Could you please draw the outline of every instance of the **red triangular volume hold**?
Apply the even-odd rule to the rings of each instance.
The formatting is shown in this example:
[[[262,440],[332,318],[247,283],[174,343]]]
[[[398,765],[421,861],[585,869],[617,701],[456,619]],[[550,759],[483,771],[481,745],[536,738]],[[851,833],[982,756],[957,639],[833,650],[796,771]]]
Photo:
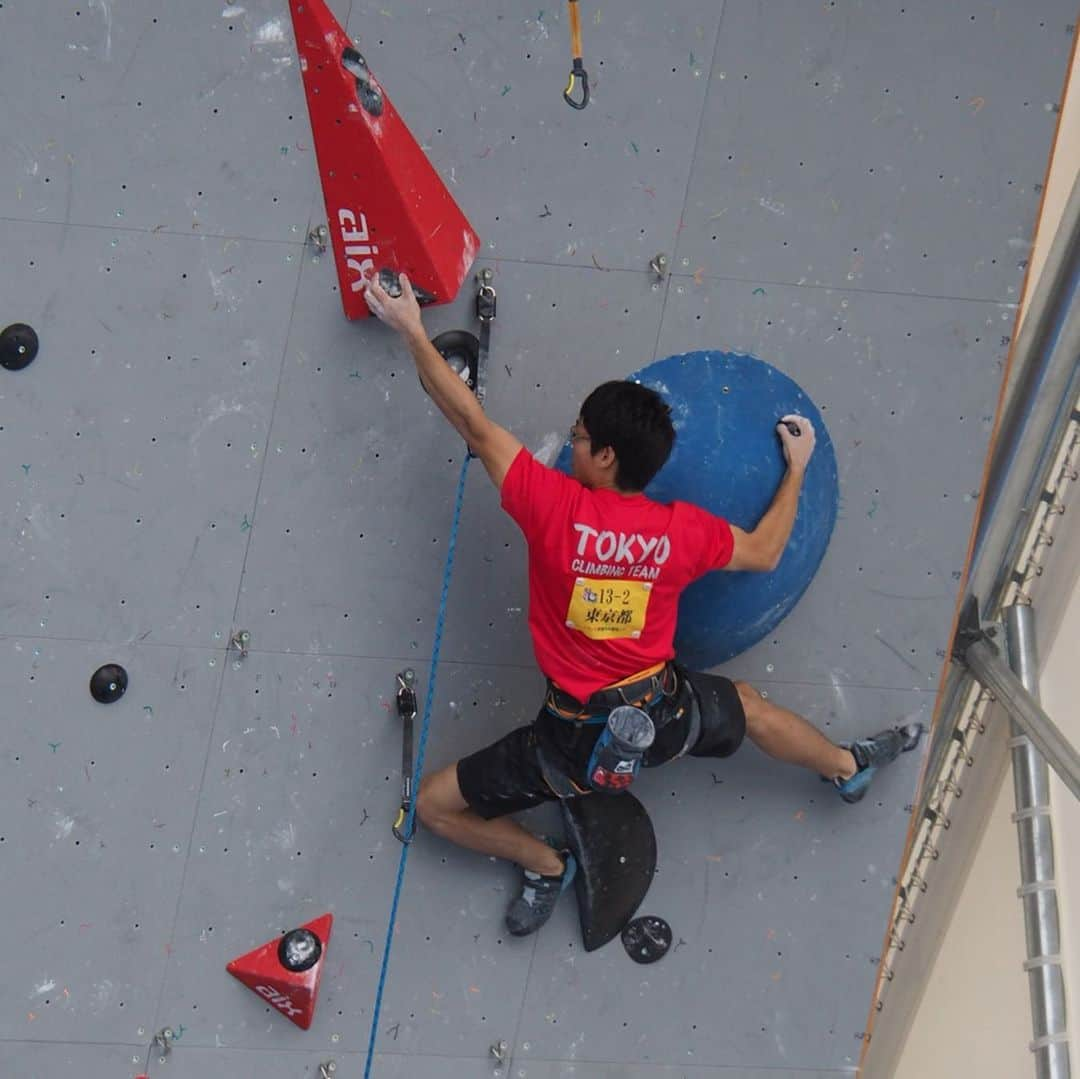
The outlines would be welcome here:
[[[414,284],[429,293],[436,304],[454,299],[480,247],[478,237],[370,70],[323,0],[290,0],[290,7],[345,315],[352,320],[370,314],[363,297],[362,276],[371,276],[384,269],[407,273]]]
[[[307,1030],[312,1022],[325,955],[325,950],[331,931],[333,916],[328,913],[228,963],[226,970],[301,1028]]]

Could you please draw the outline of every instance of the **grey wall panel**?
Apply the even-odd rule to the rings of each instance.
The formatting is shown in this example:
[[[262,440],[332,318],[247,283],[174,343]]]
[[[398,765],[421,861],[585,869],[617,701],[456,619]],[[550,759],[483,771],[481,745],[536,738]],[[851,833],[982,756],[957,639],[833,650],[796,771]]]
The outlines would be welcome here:
[[[297,1045],[289,1052],[211,1049],[192,1046],[178,1042],[166,1062],[157,1064],[157,1070],[177,1079],[200,1079],[212,1076],[224,1079],[321,1079],[320,1066],[333,1063],[336,1076],[349,1077],[363,1075],[363,1055],[328,1051],[320,1052],[313,1047]],[[157,1079],[152,1071],[150,1079]]]
[[[18,945],[8,950],[0,999],[0,1029],[5,1039],[131,1041],[138,1025],[149,1025],[168,956],[177,894],[182,879],[222,670],[211,653],[197,650],[89,644],[23,635],[2,641],[0,664],[9,698],[2,759],[4,806],[0,845],[0,907],[18,934]],[[94,669],[106,662],[118,662],[129,671],[129,687],[121,700],[105,706],[92,699],[87,686]]]
[[[11,556],[20,569],[9,585],[0,624],[8,632],[44,631],[73,637],[214,645],[215,633],[227,635],[247,543],[282,356],[288,308],[266,304],[264,296],[290,293],[298,267],[283,261],[279,248],[263,244],[7,222],[3,227],[6,243],[21,256],[0,270],[9,312],[36,327],[42,345],[32,366],[19,373],[5,372],[1,440],[8,463],[3,485]]]
[[[977,3],[866,5],[839,0],[823,6],[788,0],[765,7],[747,0],[726,3],[678,251],[696,268],[758,281],[843,285],[940,295],[1016,300],[1031,236],[1077,10],[1071,0],[1049,0],[989,8]]]
[[[225,963],[328,911],[335,915],[315,1021],[307,1041],[315,1046],[365,1048],[399,848],[389,831],[400,799],[401,734],[392,703],[396,689],[394,665],[337,657],[284,656],[254,652],[228,663],[177,920],[172,958],[159,1012],[160,1025],[186,1023],[190,1042],[199,1046],[294,1047],[298,1029],[225,972]]]
[[[723,4],[706,0],[681,0],[676,17],[662,7],[648,6],[631,11],[582,8],[583,51],[594,99],[585,111],[575,112],[561,100],[570,67],[570,35],[563,4],[509,9],[498,3],[429,5],[412,0],[393,9],[356,8],[348,26],[379,80],[482,237],[485,255],[567,265],[644,267],[657,250],[670,249],[678,227]]]
[[[12,163],[0,183],[0,216],[211,235],[245,236],[288,241],[300,238],[317,185],[314,157],[287,7],[275,0],[215,5],[193,11],[161,3],[103,0],[97,3],[27,7],[8,4],[0,15],[5,40],[14,44],[0,79],[0,94],[7,104],[1,129]]]
[[[154,1079],[165,1075],[173,1079],[320,1079],[319,1065],[333,1061],[337,1076],[349,1078],[363,1074],[363,1055],[338,1052],[320,1052],[297,1044],[291,1051],[208,1049],[189,1044],[186,1031],[172,1042],[172,1048],[166,1057],[149,1046],[154,1031],[149,1031],[131,1045],[104,1046],[84,1043],[50,1045],[28,1041],[0,1043],[0,1065],[4,1075],[19,1079],[55,1079],[68,1075],[78,1075],[83,1079],[126,1079],[137,1074],[148,1074]],[[466,1072],[450,1072],[454,1079]],[[435,1075],[431,1070],[417,1074]],[[468,1062],[474,1072],[476,1066],[475,1062]]]
[[[118,1044],[104,1045],[66,1042],[54,1044],[29,1040],[0,1042],[0,1070],[3,1074],[24,1079],[55,1079],[59,1076],[75,1074],[91,1079],[113,1079],[117,1076],[134,1076],[145,1063],[147,1050],[141,1037],[129,1045]]]
[[[1013,310],[1005,305],[742,283],[690,277],[672,279],[658,351],[660,356],[705,347],[753,354],[793,377],[819,407],[836,450],[840,481],[840,513],[828,552],[811,587],[791,615],[767,639],[728,665],[744,677],[927,688],[936,684],[966,548]]]
[[[461,443],[418,387],[413,364],[388,331],[372,320],[349,324],[341,315],[329,260],[312,263],[308,255],[289,338],[246,567],[238,617],[269,649],[417,658],[430,653],[434,616],[462,449]]]
[[[221,1076],[230,1079],[319,1079],[319,1066],[333,1062],[338,1076],[360,1076],[366,1059],[361,1053],[304,1051],[207,1049],[186,1044],[181,1038],[165,1061],[151,1054],[151,1066],[175,1079],[204,1079]],[[26,1041],[0,1044],[0,1066],[19,1079],[52,1079],[75,1070],[86,1079],[114,1079],[145,1065],[147,1051],[140,1046],[102,1046],[86,1044],[51,1045]],[[658,1068],[645,1065],[601,1064],[580,1065],[546,1061],[514,1062],[512,1075],[526,1079],[580,1079],[584,1075],[598,1079],[724,1079],[731,1076],[730,1069],[699,1067]],[[493,1074],[493,1058],[479,1059],[380,1053],[374,1060],[373,1074],[383,1079],[474,1079],[479,1075]],[[838,1079],[851,1071],[740,1069],[739,1074],[755,1079]]]

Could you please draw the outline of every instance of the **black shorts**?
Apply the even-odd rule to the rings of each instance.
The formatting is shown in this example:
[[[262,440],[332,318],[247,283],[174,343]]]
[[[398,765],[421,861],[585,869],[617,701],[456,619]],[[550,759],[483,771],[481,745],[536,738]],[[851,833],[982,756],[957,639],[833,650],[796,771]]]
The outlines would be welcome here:
[[[457,777],[461,793],[471,809],[486,820],[531,808],[559,797],[545,779],[540,760],[541,750],[547,762],[554,762],[579,785],[576,793],[586,794],[585,771],[592,747],[604,726],[564,720],[541,708],[534,723],[517,728],[488,746],[458,761]],[[686,749],[691,720],[688,712],[665,721],[665,717],[653,712],[658,728],[657,738],[642,764],[646,767],[658,767],[688,752],[691,756],[719,758],[732,755],[744,739],[746,723],[745,714],[735,684],[725,677],[679,670],[697,701],[702,727],[693,745]],[[679,694],[670,703],[660,702],[658,709],[678,707]]]

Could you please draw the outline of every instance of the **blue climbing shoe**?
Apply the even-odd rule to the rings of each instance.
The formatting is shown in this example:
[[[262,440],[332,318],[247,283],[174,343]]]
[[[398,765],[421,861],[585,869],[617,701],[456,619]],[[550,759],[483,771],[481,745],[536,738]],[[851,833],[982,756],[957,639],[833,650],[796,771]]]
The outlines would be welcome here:
[[[527,869],[522,870],[522,892],[511,904],[507,911],[505,920],[508,931],[514,936],[527,936],[542,927],[551,916],[559,898],[573,880],[576,870],[576,861],[569,850],[555,848],[564,860],[564,870],[559,876],[546,876]],[[556,846],[548,839],[549,845]]]
[[[846,803],[857,803],[864,797],[877,771],[895,760],[901,753],[910,751],[918,745],[924,728],[921,723],[914,722],[886,730],[865,739],[859,739],[847,746],[855,759],[857,770],[848,780],[835,779],[833,782],[841,797]]]

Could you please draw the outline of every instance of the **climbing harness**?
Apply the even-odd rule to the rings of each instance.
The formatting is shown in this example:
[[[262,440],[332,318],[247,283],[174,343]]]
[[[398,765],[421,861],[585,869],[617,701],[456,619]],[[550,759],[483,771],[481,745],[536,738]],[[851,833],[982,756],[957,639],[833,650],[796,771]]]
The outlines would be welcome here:
[[[415,833],[415,819],[411,811],[413,802],[413,730],[417,709],[417,699],[415,689],[415,673],[410,667],[397,675],[398,690],[396,696],[397,712],[403,726],[402,781],[402,800],[392,830],[395,838],[404,844],[410,843]]]
[[[581,39],[580,16],[577,0],[568,0],[568,8],[571,36],[572,67],[563,96],[568,105],[577,110],[582,110],[588,105],[590,97],[588,76],[583,65]],[[581,101],[576,101],[571,95],[576,80],[581,84]]]
[[[684,756],[696,746],[704,728],[699,701],[683,667],[668,662],[623,683],[596,691],[583,703],[549,680],[544,709],[561,722],[603,728],[596,739],[584,771],[567,772],[565,764],[547,750],[541,741],[537,746],[537,759],[544,782],[560,800],[593,792],[620,793],[630,786],[642,767],[650,767],[650,754],[661,748],[664,762]],[[683,721],[684,733],[680,742],[673,744],[671,734],[664,735],[670,724]]]

